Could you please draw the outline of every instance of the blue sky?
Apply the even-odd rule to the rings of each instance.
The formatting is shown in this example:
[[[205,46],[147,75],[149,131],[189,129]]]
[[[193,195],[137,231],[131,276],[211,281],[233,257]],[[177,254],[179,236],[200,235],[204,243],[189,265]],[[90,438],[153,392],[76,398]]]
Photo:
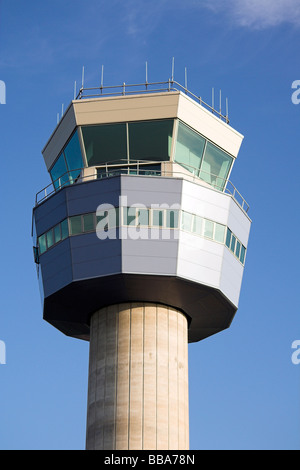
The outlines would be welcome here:
[[[300,79],[300,0],[184,0],[151,0],[69,1],[0,0],[0,79],[6,83],[6,105],[0,105],[0,150],[2,169],[0,176],[2,225],[0,250],[1,254],[0,338],[6,344],[6,364],[0,365],[0,449],[83,449],[85,444],[88,344],[65,336],[43,321],[31,241],[31,214],[36,192],[50,182],[40,153],[56,124],[57,115],[73,98],[74,80],[80,83],[82,66],[85,66],[85,84],[92,87],[99,84],[104,65],[104,84],[137,83],[144,80],[147,60],[149,81],[166,80],[171,76],[171,61],[175,57],[175,79],[184,84],[184,71],[187,67],[189,89],[210,103],[212,86],[228,98],[231,125],[246,137],[230,178],[250,204],[250,216],[253,221],[238,312],[230,329],[189,347],[190,401],[190,449],[300,449],[300,366],[291,362],[293,340],[300,340],[299,315],[299,249],[297,238],[299,231],[299,156],[300,106],[292,103],[292,81]]]

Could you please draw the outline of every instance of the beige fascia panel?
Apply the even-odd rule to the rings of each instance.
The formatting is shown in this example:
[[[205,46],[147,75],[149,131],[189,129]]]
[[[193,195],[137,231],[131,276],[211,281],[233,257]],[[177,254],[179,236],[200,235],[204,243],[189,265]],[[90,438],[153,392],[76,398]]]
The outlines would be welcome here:
[[[74,102],[74,107],[77,125],[88,125],[123,122],[174,118],[177,116],[179,92],[165,92],[152,94],[124,96],[83,100]]]
[[[71,135],[76,127],[76,122],[73,104],[71,103],[61,120],[56,127],[50,138],[42,151],[42,154],[48,171]]]
[[[178,112],[178,118],[198,132],[203,136],[236,158],[243,140],[244,136],[238,132],[218,117],[212,114],[212,112],[206,109],[192,99],[180,92]]]

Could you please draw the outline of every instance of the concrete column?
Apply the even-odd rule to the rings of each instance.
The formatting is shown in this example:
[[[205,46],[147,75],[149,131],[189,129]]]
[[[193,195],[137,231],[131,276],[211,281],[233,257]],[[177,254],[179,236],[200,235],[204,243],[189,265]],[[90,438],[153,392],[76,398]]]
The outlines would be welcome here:
[[[143,450],[185,450],[189,449],[188,369],[187,319],[183,314],[175,309],[156,304],[146,303],[133,303],[109,306],[94,313],[91,319],[90,350],[86,446],[86,450]]]

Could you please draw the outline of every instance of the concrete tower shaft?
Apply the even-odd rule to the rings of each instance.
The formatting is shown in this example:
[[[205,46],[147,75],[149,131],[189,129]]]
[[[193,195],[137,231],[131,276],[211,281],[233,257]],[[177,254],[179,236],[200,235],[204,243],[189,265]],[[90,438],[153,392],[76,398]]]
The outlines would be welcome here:
[[[87,424],[87,449],[112,449],[116,450],[143,449],[189,449],[188,376],[187,319],[180,311],[160,305],[145,303],[134,303],[109,306],[96,312],[91,319],[90,355]]]

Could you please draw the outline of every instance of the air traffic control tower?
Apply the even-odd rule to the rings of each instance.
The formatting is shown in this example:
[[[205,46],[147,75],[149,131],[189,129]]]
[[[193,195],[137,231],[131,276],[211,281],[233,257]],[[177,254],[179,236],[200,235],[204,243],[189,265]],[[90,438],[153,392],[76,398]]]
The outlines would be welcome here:
[[[52,183],[37,194],[33,213],[33,231],[34,251],[43,305],[43,318],[66,335],[90,341],[86,449],[130,450],[135,449],[189,449],[188,364],[188,343],[200,341],[229,327],[237,310],[251,222],[246,201],[228,179],[242,143],[243,136],[229,125],[228,118],[203,102],[173,80],[161,83],[92,89],[81,89],[64,114],[42,152]]]

